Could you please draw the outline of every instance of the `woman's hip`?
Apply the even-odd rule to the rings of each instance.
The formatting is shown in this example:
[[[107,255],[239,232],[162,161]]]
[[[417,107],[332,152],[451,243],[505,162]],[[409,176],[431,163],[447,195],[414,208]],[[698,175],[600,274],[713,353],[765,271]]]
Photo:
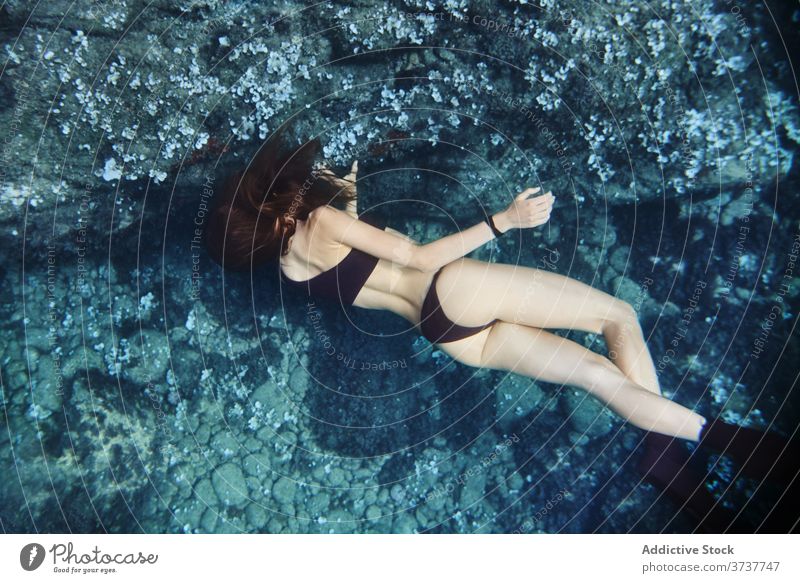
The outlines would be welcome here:
[[[482,309],[467,308],[460,311],[455,309],[459,304],[463,304],[462,299],[458,297],[460,293],[458,281],[448,281],[443,287],[442,283],[445,279],[451,279],[453,272],[461,272],[464,262],[482,263],[464,258],[444,266],[433,275],[422,305],[420,313],[420,330],[427,339],[433,343],[441,343],[454,342],[476,334],[491,326],[495,319],[490,312]],[[465,268],[471,270],[476,266]]]

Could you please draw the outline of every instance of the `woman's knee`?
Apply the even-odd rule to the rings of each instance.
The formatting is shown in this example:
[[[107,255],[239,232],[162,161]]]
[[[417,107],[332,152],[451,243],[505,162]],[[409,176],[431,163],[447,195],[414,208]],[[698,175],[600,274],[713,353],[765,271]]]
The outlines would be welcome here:
[[[577,386],[593,394],[600,394],[612,387],[620,380],[622,374],[618,367],[611,361],[607,358],[598,354],[596,354],[580,364],[579,371],[577,369],[573,383]]]
[[[633,306],[628,302],[621,300],[616,300],[610,308],[602,317],[603,322],[602,327],[604,332],[611,331],[620,331],[625,332],[640,331],[639,317]]]

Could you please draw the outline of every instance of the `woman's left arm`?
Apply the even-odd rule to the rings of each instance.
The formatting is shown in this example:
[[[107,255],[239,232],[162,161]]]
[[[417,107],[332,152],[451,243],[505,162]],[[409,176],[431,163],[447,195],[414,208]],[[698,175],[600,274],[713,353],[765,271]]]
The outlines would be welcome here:
[[[334,182],[349,194],[351,198],[346,202],[345,212],[354,218],[358,218],[357,202],[356,176],[358,169],[358,162],[354,161],[349,172],[344,178],[340,178],[328,168],[323,169],[322,175]]]
[[[350,186],[348,186],[348,190],[352,197],[351,199],[347,201],[346,210],[352,217],[358,218],[357,205],[356,173],[358,169],[358,165],[357,161],[354,161],[351,167],[350,173],[345,176],[343,179],[350,182]]]
[[[352,185],[350,192],[353,198],[347,201],[346,207],[346,211],[354,217],[358,219],[357,204],[356,173],[358,169],[358,165],[357,161],[354,161],[351,167],[350,173],[344,177],[344,179],[350,181]]]

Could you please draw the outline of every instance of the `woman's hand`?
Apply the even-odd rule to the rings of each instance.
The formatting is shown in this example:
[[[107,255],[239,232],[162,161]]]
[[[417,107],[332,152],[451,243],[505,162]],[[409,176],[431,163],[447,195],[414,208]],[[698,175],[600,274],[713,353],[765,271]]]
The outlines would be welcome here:
[[[357,218],[357,201],[356,178],[358,167],[358,162],[354,161],[351,166],[351,170],[344,178],[340,178],[328,168],[324,168],[321,172],[321,174],[338,186],[352,199],[347,201],[346,212]]]
[[[540,192],[540,187],[526,189],[517,195],[511,205],[504,211],[494,217],[498,229],[505,231],[512,228],[530,228],[540,226],[549,220],[555,198],[550,191],[541,195],[529,198],[533,194]]]

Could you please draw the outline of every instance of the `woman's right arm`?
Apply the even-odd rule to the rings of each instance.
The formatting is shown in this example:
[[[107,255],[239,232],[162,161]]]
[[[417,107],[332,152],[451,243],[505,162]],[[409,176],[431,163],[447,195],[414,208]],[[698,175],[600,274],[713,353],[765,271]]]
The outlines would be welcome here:
[[[447,264],[466,255],[495,237],[493,232],[486,222],[481,222],[467,229],[457,232],[421,246],[419,252],[423,255],[422,264],[429,266],[429,270],[437,270]],[[539,188],[528,188],[517,195],[512,203],[507,209],[492,216],[495,226],[503,233],[513,228],[528,228],[538,226],[545,223],[549,218],[554,198],[550,192],[533,198],[529,197],[539,191]]]
[[[384,231],[367,224],[329,206],[317,208],[312,214],[314,221],[332,238],[349,246],[386,260],[423,271],[435,271],[447,264],[466,255],[494,238],[493,232],[485,221],[427,244],[420,245],[411,240]],[[540,189],[529,188],[519,194],[507,209],[493,216],[497,228],[504,232],[512,228],[529,228],[544,224],[549,218],[554,198],[550,192],[533,198],[527,198]]]

